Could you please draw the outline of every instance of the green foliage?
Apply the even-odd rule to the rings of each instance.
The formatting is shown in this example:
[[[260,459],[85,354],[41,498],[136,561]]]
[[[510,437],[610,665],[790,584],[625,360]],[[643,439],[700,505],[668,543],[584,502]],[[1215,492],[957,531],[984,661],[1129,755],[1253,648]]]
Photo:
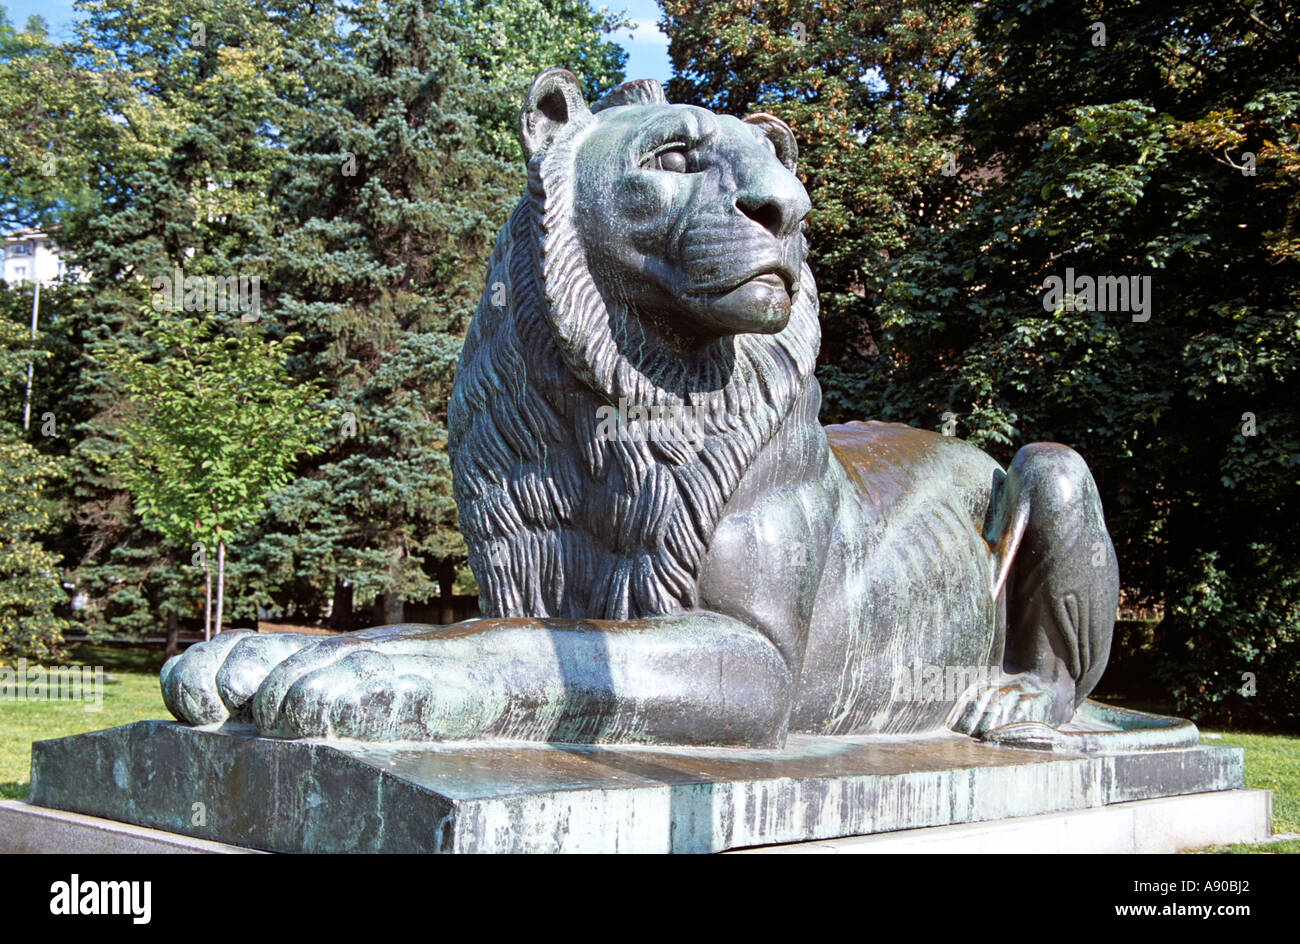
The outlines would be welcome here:
[[[238,534],[258,519],[266,496],[290,482],[293,464],[300,454],[314,455],[323,449],[317,437],[332,423],[319,407],[321,390],[311,382],[290,382],[282,366],[297,335],[270,341],[255,327],[228,337],[208,321],[177,318],[157,323],[145,333],[153,349],[143,353],[124,348],[106,357],[128,402],[128,418],[118,427],[124,445],[108,459],[115,474],[132,496],[136,513],[172,547],[184,549],[195,539],[212,548]]]
[[[158,322],[144,334],[152,348],[142,352],[126,346],[103,355],[126,402],[118,430],[122,445],[105,455],[105,465],[130,494],[142,523],[162,536],[167,570],[175,572],[175,552],[195,541],[193,562],[211,577],[211,551],[217,551],[216,629],[222,628],[225,596],[225,552],[227,543],[257,521],[268,495],[287,484],[297,455],[317,453],[323,448],[317,438],[330,422],[319,408],[320,391],[314,383],[293,382],[285,376],[283,363],[297,335],[273,342],[251,327],[230,337],[212,322],[179,318]],[[160,609],[183,613],[185,604],[177,599],[180,581],[172,579]]]
[[[968,202],[955,220],[915,231],[911,251],[896,262],[881,311],[880,354],[863,389],[864,399],[883,418],[934,426],[951,411],[961,434],[1006,459],[1024,442],[1052,438],[1079,448],[1098,478],[1129,602],[1163,605],[1165,618],[1156,635],[1160,679],[1182,711],[1235,723],[1300,725],[1294,694],[1300,675],[1300,545],[1294,523],[1300,515],[1300,429],[1293,399],[1300,380],[1300,259],[1297,248],[1300,25],[1273,6],[1253,4],[1249,15],[1209,2],[1154,5],[991,2],[980,10],[975,36],[992,67],[968,87],[960,158]],[[1044,303],[1046,280],[1070,268],[1078,275],[1151,278],[1150,314]],[[1106,45],[1095,43],[1097,22],[1105,24]]]
[[[86,73],[76,65],[70,52],[49,38],[42,17],[32,16],[23,30],[14,30],[0,6],[0,229],[45,225],[72,206],[83,204],[92,198],[89,163],[82,144],[86,137],[94,134],[102,119],[84,94]],[[61,133],[76,128],[75,134]]]
[[[68,601],[61,585],[61,571],[57,558],[42,546],[41,537],[51,529],[54,505],[48,493],[50,483],[63,473],[63,465],[57,458],[43,455],[23,440],[20,426],[8,418],[16,414],[9,413],[0,419],[0,658],[25,657],[44,661],[60,655],[62,636],[68,625],[65,617]],[[0,320],[0,381],[7,390],[24,383],[28,359],[40,356],[24,329],[6,320]]]
[[[622,47],[600,36],[631,25],[625,16],[592,9],[586,0],[456,0],[444,10],[464,30],[459,45],[460,57],[481,80],[492,84],[497,91],[491,100],[475,110],[485,134],[485,143],[494,154],[521,168],[523,159],[517,138],[518,109],[534,76],[551,67],[566,68],[582,79],[585,93],[592,99],[623,80],[627,55]]]

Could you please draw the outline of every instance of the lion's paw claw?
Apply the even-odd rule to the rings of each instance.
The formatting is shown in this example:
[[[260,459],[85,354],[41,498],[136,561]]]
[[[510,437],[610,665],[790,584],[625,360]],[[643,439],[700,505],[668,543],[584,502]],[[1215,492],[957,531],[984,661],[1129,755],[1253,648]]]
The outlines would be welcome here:
[[[1006,684],[983,686],[972,690],[954,710],[950,726],[952,730],[976,738],[984,739],[992,732],[1009,725],[1031,723],[1046,724],[1051,716],[1053,705],[1053,695],[1023,680],[1017,680]]]

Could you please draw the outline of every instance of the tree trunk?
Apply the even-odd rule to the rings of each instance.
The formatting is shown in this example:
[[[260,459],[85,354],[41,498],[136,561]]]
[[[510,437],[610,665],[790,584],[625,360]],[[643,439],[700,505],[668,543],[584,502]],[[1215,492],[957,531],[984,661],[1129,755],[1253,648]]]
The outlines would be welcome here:
[[[179,627],[177,614],[174,610],[167,613],[166,628],[166,640],[164,654],[165,659],[179,654]]]
[[[203,558],[203,563],[205,575],[205,612],[204,633],[205,641],[210,641],[212,636],[211,630],[212,620],[212,578],[210,565],[205,554]]]
[[[330,625],[332,629],[340,631],[349,631],[355,628],[355,619],[353,607],[353,598],[354,590],[353,586],[336,577],[330,619]]]
[[[224,594],[224,572],[225,550],[224,540],[218,540],[218,547],[217,603],[216,614],[216,632],[220,633],[222,629]]]
[[[385,592],[382,596],[382,617],[384,625],[390,625],[404,622],[404,603],[398,594]]]
[[[404,602],[396,592],[385,592],[381,594],[382,604],[382,623],[386,626],[404,622]],[[392,549],[392,564],[390,570],[390,580],[396,583],[398,576],[401,562],[404,555],[404,549],[399,546]]]
[[[455,622],[453,590],[456,571],[456,562],[452,559],[445,559],[439,563],[437,576],[440,588],[439,607],[439,622],[443,625],[448,625]]]

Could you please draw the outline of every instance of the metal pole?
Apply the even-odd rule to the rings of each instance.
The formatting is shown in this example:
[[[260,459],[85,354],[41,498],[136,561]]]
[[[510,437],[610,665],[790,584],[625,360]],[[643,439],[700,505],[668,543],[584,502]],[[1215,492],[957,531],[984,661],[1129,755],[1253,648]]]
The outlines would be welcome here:
[[[28,361],[23,429],[27,431],[30,425],[31,400],[34,366],[34,354]],[[31,321],[31,338],[34,344],[37,334],[40,288],[41,283],[35,271],[35,254],[33,260],[33,270],[34,292]]]

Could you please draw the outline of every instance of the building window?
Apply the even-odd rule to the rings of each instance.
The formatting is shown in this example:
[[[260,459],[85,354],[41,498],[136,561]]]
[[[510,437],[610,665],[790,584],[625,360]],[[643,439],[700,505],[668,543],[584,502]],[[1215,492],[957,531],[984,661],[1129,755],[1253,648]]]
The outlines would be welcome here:
[[[23,285],[26,281],[27,270],[26,266],[16,266],[14,269],[14,277],[16,282]]]
[[[27,256],[32,254],[32,245],[27,242],[17,242],[9,245],[9,255],[14,256]]]

